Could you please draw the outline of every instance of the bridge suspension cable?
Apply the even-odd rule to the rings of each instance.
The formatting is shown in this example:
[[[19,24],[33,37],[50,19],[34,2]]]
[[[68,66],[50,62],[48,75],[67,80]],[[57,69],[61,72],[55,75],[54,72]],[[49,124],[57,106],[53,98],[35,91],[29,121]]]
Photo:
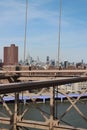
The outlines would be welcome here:
[[[60,38],[61,26],[61,20],[62,8],[62,0],[60,0],[60,2],[59,9],[60,7],[59,14],[59,27],[58,40],[58,67],[59,69],[60,59]]]
[[[24,41],[24,61],[25,63],[26,53],[26,38],[27,26],[27,18],[28,14],[27,16],[28,12],[28,0],[26,0],[26,6],[25,19],[25,28]]]

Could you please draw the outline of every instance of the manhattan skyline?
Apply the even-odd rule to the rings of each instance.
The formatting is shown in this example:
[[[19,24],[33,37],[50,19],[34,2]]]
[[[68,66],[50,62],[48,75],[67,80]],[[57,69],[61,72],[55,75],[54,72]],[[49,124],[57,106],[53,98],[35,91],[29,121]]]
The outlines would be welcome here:
[[[53,59],[58,59],[58,39],[59,9],[59,4],[60,0],[28,0],[28,17],[27,26],[26,53],[26,57],[29,55],[33,57],[36,59],[38,55],[39,57],[42,61],[46,61],[46,56],[50,56]],[[87,61],[86,53],[87,47],[87,28],[86,30],[87,24],[87,18],[86,13],[87,15],[87,10],[86,6],[87,4],[87,0],[62,0],[62,7],[61,24],[61,28],[60,49],[60,61],[61,61],[65,60],[79,62],[82,58],[86,63]],[[19,60],[23,60],[24,46],[24,36],[25,20],[26,0],[8,0],[8,2],[5,0],[1,0],[0,3],[0,19],[1,17],[0,24],[0,55],[3,60],[3,48],[4,46],[8,46],[13,43],[19,47]]]

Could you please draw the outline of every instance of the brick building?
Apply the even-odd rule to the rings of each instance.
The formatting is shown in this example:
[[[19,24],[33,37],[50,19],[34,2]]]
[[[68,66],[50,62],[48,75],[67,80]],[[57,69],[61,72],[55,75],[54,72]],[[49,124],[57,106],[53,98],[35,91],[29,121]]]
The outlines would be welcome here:
[[[18,63],[18,46],[15,46],[15,44],[11,44],[11,46],[9,47],[4,47],[4,65],[17,65]]]

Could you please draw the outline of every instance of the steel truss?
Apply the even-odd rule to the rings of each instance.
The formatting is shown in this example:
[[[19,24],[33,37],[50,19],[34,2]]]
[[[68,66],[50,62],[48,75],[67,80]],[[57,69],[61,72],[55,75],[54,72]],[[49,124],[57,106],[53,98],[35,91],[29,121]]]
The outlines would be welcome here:
[[[61,80],[58,80],[58,83],[57,80],[49,81],[42,81],[22,83],[14,83],[16,84],[11,83],[6,85],[7,84],[0,85],[0,101],[2,104],[4,112],[3,113],[1,109],[0,112],[0,124],[3,125],[0,129],[3,130],[21,130],[25,129],[27,130],[30,128],[38,128],[42,130],[77,130],[77,128],[65,125],[61,125],[60,123],[63,117],[70,111],[73,106],[75,109],[84,120],[87,121],[87,119],[86,117],[80,110],[76,105],[76,104],[81,97],[82,96],[86,93],[87,89],[82,92],[78,98],[73,102],[71,98],[61,89],[57,91],[56,92],[57,84],[59,84],[60,85],[64,83],[65,84],[67,80],[67,83],[74,82],[86,81],[87,79],[87,77],[83,78],[82,76],[80,80],[80,78],[73,78],[73,81],[69,79],[63,79],[61,83]],[[57,115],[55,115],[57,111],[56,107],[57,103],[55,99],[57,92],[62,94],[66,96],[71,105],[70,105],[64,113],[62,113],[60,117],[57,117]],[[38,96],[42,95],[45,91],[45,89],[49,89],[50,91],[50,101],[49,105],[50,110],[48,114],[45,110],[40,109],[42,108],[40,106],[39,108],[39,103],[37,102]],[[32,107],[39,111],[43,119],[43,121],[38,121],[29,119],[25,116],[30,110],[30,106],[34,106]],[[10,91],[12,96],[13,95],[15,98],[13,109],[13,110],[11,109],[9,105],[4,99],[4,98],[6,94],[9,95]],[[29,100],[31,101],[27,102],[28,101],[24,102],[25,89],[26,89],[27,93],[27,95],[30,99]],[[34,92],[33,94],[29,91],[34,89],[38,89],[39,87],[39,91],[35,94]],[[20,95],[22,95],[21,101],[20,99]],[[4,125],[7,125],[7,129],[6,126],[4,129]],[[78,130],[83,130],[80,128],[78,128]],[[13,89],[13,94],[12,91],[12,87]],[[10,88],[11,86],[11,90]],[[18,86],[18,90],[17,88]],[[9,92],[8,90],[9,88]],[[7,89],[7,93],[6,92]],[[45,85],[47,86],[44,86]],[[24,87],[25,85],[25,88]]]

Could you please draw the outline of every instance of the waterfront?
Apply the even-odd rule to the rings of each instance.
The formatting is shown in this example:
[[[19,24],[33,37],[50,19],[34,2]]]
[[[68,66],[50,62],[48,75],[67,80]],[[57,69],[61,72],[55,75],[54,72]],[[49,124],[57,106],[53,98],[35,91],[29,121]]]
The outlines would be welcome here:
[[[28,106],[29,104],[29,111],[25,114],[24,119],[28,119],[38,121],[44,121],[44,120],[41,114],[40,115],[40,111],[38,111],[41,109],[43,111],[46,113],[47,117],[49,117],[50,111],[49,105],[49,101],[48,100],[45,104],[43,103],[38,103],[38,108],[41,108],[38,110],[39,109],[36,109],[37,106],[31,103],[30,102],[25,105]],[[84,121],[76,111],[73,107],[62,119],[61,123],[65,124],[65,122],[68,126],[70,124],[76,127],[82,128],[86,128],[87,130],[87,122]],[[56,115],[56,113],[58,118],[66,109],[67,109],[70,104],[69,102],[62,102],[64,103],[57,102],[57,113],[56,112],[55,117]],[[86,99],[84,102],[84,100],[80,100],[78,104],[77,102],[77,105],[83,113],[87,116],[87,103]],[[0,109],[2,113],[3,111],[7,116],[7,112],[6,114],[4,109],[2,109],[2,105],[0,105]],[[10,103],[8,104],[11,109],[13,110],[13,103]],[[22,103],[20,109],[19,113],[21,113],[23,109],[23,105]],[[33,129],[29,128],[29,130],[35,130],[37,129]],[[0,129],[4,126],[0,125]],[[25,130],[25,128],[21,128],[24,130]],[[2,116],[1,112],[0,115],[1,116]],[[5,116],[4,114],[3,116]],[[6,127],[8,127],[7,125]]]

